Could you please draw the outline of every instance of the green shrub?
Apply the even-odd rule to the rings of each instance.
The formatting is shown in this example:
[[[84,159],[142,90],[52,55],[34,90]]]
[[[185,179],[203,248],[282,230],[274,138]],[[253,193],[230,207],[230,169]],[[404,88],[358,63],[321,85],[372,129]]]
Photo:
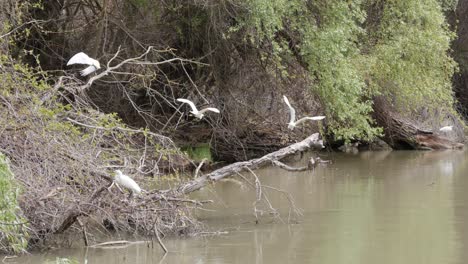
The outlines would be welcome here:
[[[411,113],[423,107],[435,109],[452,109],[453,101],[453,96],[451,88],[451,78],[456,68],[455,62],[448,54],[454,34],[449,30],[439,2],[435,0],[426,0],[422,1],[410,0],[406,1],[389,1],[384,4],[379,23],[372,33],[371,43],[375,43],[368,55],[370,82],[371,89],[375,89],[393,100],[394,105],[403,112]]]
[[[5,251],[9,251],[17,253],[25,250],[27,246],[28,236],[26,220],[21,215],[21,211],[18,204],[18,198],[20,190],[9,167],[6,157],[0,153],[0,237],[0,245]]]

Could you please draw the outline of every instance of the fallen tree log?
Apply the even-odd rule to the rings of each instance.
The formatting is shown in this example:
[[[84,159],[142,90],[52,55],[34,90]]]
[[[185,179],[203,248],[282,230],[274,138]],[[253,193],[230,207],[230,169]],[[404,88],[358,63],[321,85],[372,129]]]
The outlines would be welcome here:
[[[315,149],[319,150],[323,148],[323,141],[319,139],[319,134],[315,133],[300,142],[291,145],[274,152],[268,154],[260,158],[234,163],[216,170],[208,174],[201,176],[183,184],[175,189],[175,192],[180,195],[187,194],[200,189],[205,186],[211,183],[232,175],[237,174],[244,170],[253,170],[265,165],[275,165],[275,162],[293,154],[311,149]]]
[[[463,148],[463,144],[449,140],[436,134],[432,131],[419,128],[412,120],[407,120],[393,110],[389,103],[383,97],[376,97],[374,100],[374,116],[379,126],[383,127],[385,136],[384,138],[385,142],[395,149],[408,149],[423,150],[446,149],[450,149]]]
[[[195,179],[185,183],[178,187],[170,190],[150,192],[143,197],[141,202],[135,203],[131,206],[134,208],[139,208],[162,200],[170,202],[185,203],[193,203],[200,206],[209,201],[198,201],[176,198],[179,196],[193,192],[213,182],[218,181],[228,176],[238,174],[244,170],[251,172],[253,170],[265,165],[273,165],[289,171],[301,171],[313,168],[317,161],[312,159],[307,167],[294,168],[278,161],[283,158],[293,154],[311,149],[317,149],[319,150],[323,148],[323,142],[319,138],[319,134],[317,133],[310,136],[302,141],[268,154],[260,158],[254,159],[247,161],[234,163],[214,171],[208,174],[197,177],[200,167],[198,167],[195,175]],[[77,221],[80,216],[88,216],[99,207],[97,206],[89,206],[82,208],[79,203],[70,207],[66,214],[62,219],[53,232],[55,234],[60,234],[66,231]],[[100,199],[110,187],[112,180],[110,176],[97,172],[97,175],[109,182],[109,186],[103,186],[94,192],[88,200],[87,205],[98,204]]]

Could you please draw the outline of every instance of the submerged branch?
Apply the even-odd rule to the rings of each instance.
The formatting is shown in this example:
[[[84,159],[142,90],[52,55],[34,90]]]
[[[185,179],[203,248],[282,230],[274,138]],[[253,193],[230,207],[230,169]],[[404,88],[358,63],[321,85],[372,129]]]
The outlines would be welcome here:
[[[273,159],[272,164],[282,169],[289,171],[304,171],[309,169],[310,168],[306,166],[300,167],[293,167],[285,164],[279,161]]]

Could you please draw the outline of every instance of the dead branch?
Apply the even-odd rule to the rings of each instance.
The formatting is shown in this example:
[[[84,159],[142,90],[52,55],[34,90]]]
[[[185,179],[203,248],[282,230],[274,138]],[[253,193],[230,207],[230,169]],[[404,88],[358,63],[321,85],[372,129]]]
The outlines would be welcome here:
[[[289,205],[288,223],[291,222],[291,215],[300,216],[302,216],[302,210],[297,207],[294,200],[292,196],[289,192],[273,187],[264,185],[264,188],[273,190],[278,192],[284,196],[287,200],[290,206]]]
[[[120,52],[120,47],[111,59],[107,64],[107,69],[100,73],[90,78],[87,83],[79,87],[78,90],[83,91],[87,89],[97,80],[102,78],[110,73],[125,74],[133,74],[135,73],[117,72],[114,71],[120,68],[126,64],[150,65],[155,66],[168,63],[175,62],[175,61],[180,62],[185,62],[198,64],[207,65],[199,62],[181,58],[177,57],[178,58],[173,58],[158,62],[153,62],[141,61],[139,60],[143,58],[150,53],[153,48],[152,46],[149,46],[145,52],[138,56],[132,58],[126,59],[114,66],[110,66],[110,62],[111,62],[117,57]]]
[[[244,170],[248,169],[253,170],[265,165],[270,164],[274,161],[276,161],[293,154],[311,149],[317,149],[319,150],[323,148],[323,144],[322,140],[319,140],[319,134],[315,133],[308,137],[302,141],[276,151],[259,158],[247,161],[234,163],[197,178],[181,185],[173,190],[180,195],[187,194],[200,189],[212,182],[219,181],[219,180],[232,175],[237,174]]]
[[[263,186],[253,170],[265,165],[273,164],[282,168],[293,171],[300,171],[307,170],[310,166],[299,168],[294,168],[278,161],[287,156],[303,151],[311,149],[323,149],[323,144],[317,133],[310,136],[302,141],[276,151],[259,158],[247,161],[235,163],[194,179],[174,189],[163,191],[153,194],[153,201],[163,199],[167,200],[166,196],[175,196],[187,194],[197,190],[212,182],[218,181],[226,177],[233,175],[237,175],[246,181],[256,191],[256,199],[253,204],[254,210],[254,214],[257,224],[259,221],[259,217],[265,212],[258,206],[263,203],[266,207],[270,214],[282,221],[279,213],[271,203],[266,193],[263,189],[268,188],[279,192],[285,196],[290,205],[289,219],[291,218],[291,214],[300,215],[300,210],[298,210],[291,196],[286,192],[273,187]],[[245,176],[240,173],[246,169],[254,178],[254,182],[249,181]]]
[[[120,130],[126,132],[138,133],[147,134],[168,142],[171,144],[173,144],[172,140],[169,138],[162,135],[157,134],[147,130],[141,130],[127,128],[121,127],[106,128],[101,126],[96,126],[85,124],[73,119],[67,117],[66,119],[71,122],[78,125],[90,128],[102,130],[110,131],[113,129]]]
[[[201,168],[208,159],[205,158],[203,159],[202,160],[197,167],[194,174],[194,178],[197,178],[200,170]]]
[[[166,255],[168,251],[168,249],[167,248],[162,241],[160,237],[159,232],[155,224],[154,231],[154,232],[156,236],[158,242],[161,247],[165,253]]]
[[[117,246],[127,246],[132,244],[135,243],[130,241],[124,240],[118,240],[116,241],[110,241],[97,244],[91,246],[89,247],[96,248],[112,247]]]
[[[272,163],[274,165],[285,170],[290,171],[304,171],[309,169],[309,167],[308,166],[298,167],[292,167],[281,162],[276,160],[273,160]]]
[[[256,174],[251,170],[249,169],[251,173],[251,174],[255,179],[254,185],[256,193],[256,199],[253,204],[254,208],[254,215],[256,220],[255,221],[257,225],[259,222],[259,212],[261,216],[263,213],[263,211],[259,209],[258,210],[258,206],[261,202],[264,195],[263,195],[261,182],[260,181]]]
[[[86,247],[89,245],[88,241],[87,230],[86,232],[86,227],[78,217],[77,221],[80,226],[82,230],[82,235],[84,243]]]
[[[268,189],[273,190],[278,192],[286,198],[290,206],[289,208],[288,221],[289,223],[291,220],[291,216],[292,214],[296,216],[301,216],[302,214],[301,210],[297,207],[292,196],[287,192],[283,190],[274,187],[263,185],[256,174],[251,170],[247,169],[254,178],[255,182],[252,182],[243,175],[238,172],[238,176],[240,177],[252,187],[256,192],[256,199],[253,203],[254,209],[255,223],[258,224],[259,222],[259,214],[263,216],[263,210],[259,209],[259,205],[263,202],[267,206],[270,211],[270,214],[274,217],[278,219],[282,222],[284,222],[279,212],[273,206],[268,198],[267,193],[264,189]]]
[[[17,26],[6,33],[2,35],[0,35],[0,39],[4,38],[19,30],[23,27],[30,24],[43,24],[51,21],[51,19],[47,20],[36,20],[28,21],[18,26]]]
[[[330,164],[333,162],[330,160],[323,160],[319,157],[314,158],[313,156],[309,161],[307,167],[310,170],[316,169],[314,168],[317,167],[318,164]]]

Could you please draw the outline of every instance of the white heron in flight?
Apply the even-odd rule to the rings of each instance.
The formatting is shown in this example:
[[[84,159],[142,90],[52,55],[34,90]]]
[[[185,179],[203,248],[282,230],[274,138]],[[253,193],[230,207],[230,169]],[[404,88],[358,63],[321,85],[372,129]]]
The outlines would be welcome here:
[[[131,178],[128,176],[124,174],[119,170],[115,170],[115,178],[114,180],[117,184],[126,188],[132,192],[132,194],[134,193],[139,194],[141,193],[141,189],[137,183]]]
[[[100,69],[100,65],[99,61],[89,57],[88,55],[82,52],[80,52],[76,54],[67,62],[67,66],[75,64],[82,64],[89,65],[88,67],[80,71],[81,76],[86,76],[94,72],[98,69]]]
[[[291,105],[288,100],[286,96],[283,95],[283,98],[285,102],[289,108],[290,112],[290,120],[288,124],[288,129],[292,130],[299,124],[307,120],[321,120],[325,118],[325,116],[318,116],[308,117],[304,117],[296,121],[295,122],[296,117],[296,113],[294,108]]]
[[[194,103],[191,101],[186,99],[178,98],[177,101],[184,103],[189,104],[192,110],[192,111],[189,112],[191,113],[198,118],[201,119],[203,118],[205,112],[210,111],[217,113],[221,113],[220,112],[217,108],[210,108],[212,107],[205,108],[199,111],[196,107]]]
[[[442,132],[449,132],[453,130],[453,125],[451,126],[445,126],[440,128],[439,130]]]

